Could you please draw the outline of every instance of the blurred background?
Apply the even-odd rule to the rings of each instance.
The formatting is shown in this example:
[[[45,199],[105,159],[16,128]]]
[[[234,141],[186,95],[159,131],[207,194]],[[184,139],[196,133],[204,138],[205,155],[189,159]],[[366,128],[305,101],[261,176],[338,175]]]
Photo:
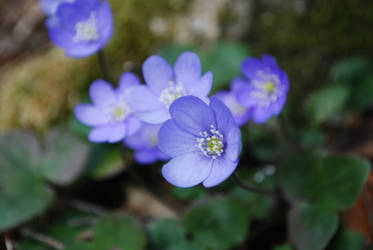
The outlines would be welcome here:
[[[373,0],[175,0],[109,0],[115,20],[115,32],[105,51],[111,74],[118,80],[123,71],[132,71],[141,76],[141,65],[148,56],[158,53],[173,64],[180,52],[188,50],[197,52],[201,57],[204,72],[210,69],[214,75],[214,90],[228,89],[232,78],[240,74],[240,61],[249,56],[259,57],[266,53],[274,56],[282,69],[287,72],[290,80],[289,98],[284,111],[286,118],[285,125],[292,135],[278,135],[276,122],[271,121],[262,126],[251,124],[243,129],[244,145],[241,174],[254,182],[261,183],[264,176],[269,176],[264,186],[276,186],[272,173],[284,151],[283,137],[293,137],[305,148],[331,153],[347,153],[373,160]],[[85,140],[89,129],[75,119],[72,112],[77,103],[88,100],[88,88],[92,81],[102,77],[96,55],[76,60],[65,57],[62,51],[50,42],[44,23],[46,18],[41,11],[37,0],[0,0],[0,134],[20,129],[34,134],[36,138],[43,138],[51,132],[50,142],[59,143],[57,159],[68,157],[80,158],[79,162],[66,162],[68,166],[79,165],[67,178],[51,184],[55,190],[55,198],[50,211],[29,224],[30,230],[8,230],[8,237],[13,242],[23,242],[19,249],[44,249],[33,240],[32,231],[47,231],[58,239],[59,233],[48,228],[76,215],[71,209],[80,211],[99,207],[95,215],[114,210],[123,210],[135,217],[140,224],[162,217],[180,218],[185,211],[206,199],[220,194],[220,190],[206,190],[199,187],[183,190],[168,186],[160,176],[160,164],[145,166],[136,165],[129,151],[121,155],[117,145],[91,145]],[[250,225],[232,225],[231,234],[244,236],[223,247],[213,244],[201,249],[265,249],[288,250],[293,249],[288,242],[286,217],[289,206],[283,199],[275,200],[245,194],[233,188],[231,183],[224,183],[223,196],[227,192],[249,204],[255,204],[250,215],[253,219]],[[348,250],[368,249],[373,233],[373,174],[358,201],[351,209],[343,212],[338,237],[342,237],[343,241],[338,241],[336,236],[327,248],[333,250]],[[153,240],[153,249],[163,249],[159,234],[174,227],[166,227],[162,224],[154,224],[148,231]],[[229,200],[217,200],[217,205],[227,209],[221,213],[236,213],[246,218],[245,212],[235,207],[231,209]],[[18,142],[9,142],[20,153],[20,141],[27,144],[35,139],[20,136]],[[73,238],[83,240],[90,239],[91,234],[79,231]],[[343,238],[345,229],[352,229],[360,234]],[[189,245],[184,248],[167,248],[172,249],[200,249]],[[19,154],[20,161],[27,161],[27,157]],[[187,222],[189,230],[197,225]],[[64,235],[69,231],[61,226]],[[81,152],[75,156],[70,151]],[[71,150],[68,145],[76,145]],[[339,248],[348,245],[352,248]],[[7,146],[3,139],[2,146]]]

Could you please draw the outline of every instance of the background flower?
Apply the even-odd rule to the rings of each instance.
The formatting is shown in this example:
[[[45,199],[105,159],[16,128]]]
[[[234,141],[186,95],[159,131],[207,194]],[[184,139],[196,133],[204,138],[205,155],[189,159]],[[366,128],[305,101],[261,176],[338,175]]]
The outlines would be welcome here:
[[[207,72],[201,77],[202,67],[198,55],[192,52],[184,52],[177,59],[173,69],[162,57],[155,55],[148,58],[143,65],[143,75],[147,86],[137,86],[129,89],[127,97],[129,105],[139,119],[149,123],[158,124],[170,119],[169,108],[172,103],[177,99],[183,96],[190,95],[196,96],[207,102],[208,102],[207,96],[211,90],[213,77],[211,72]]]
[[[237,85],[240,86],[237,92],[237,99],[241,105],[252,109],[252,119],[257,123],[263,123],[273,116],[280,113],[286,101],[286,97],[289,87],[289,81],[286,72],[280,69],[275,59],[269,55],[264,55],[261,60],[256,58],[248,58],[243,61],[241,65],[241,70],[245,77],[239,77],[235,79]]]
[[[66,2],[71,3],[75,1],[76,0],[40,0],[40,7],[43,12],[48,16],[53,16],[56,12],[57,9],[60,4]]]
[[[112,36],[113,28],[113,20],[110,7],[107,1],[100,2],[99,0],[77,0],[71,3],[62,3],[59,5],[53,21],[53,25],[48,25],[50,39],[58,46],[65,50],[66,56],[77,58],[85,57],[93,54],[103,48]]]
[[[127,146],[135,151],[134,156],[137,162],[144,164],[150,164],[155,162],[158,160],[167,160],[170,158],[160,151],[158,147],[158,134],[160,127],[160,125],[142,123],[141,128],[137,132],[132,135],[127,137],[124,142],[126,146]]]
[[[194,186],[202,182],[205,187],[211,187],[217,185],[230,176],[235,169],[238,163],[238,157],[241,150],[241,136],[240,131],[229,109],[216,97],[211,98],[210,106],[197,97],[191,96],[187,96],[178,99],[170,106],[170,113],[172,118],[163,124],[159,132],[159,146],[160,150],[172,158],[162,169],[162,173],[166,180],[172,184],[179,187],[189,187]]]
[[[232,113],[235,120],[238,125],[241,126],[245,124],[250,118],[252,113],[250,108],[245,107],[238,102],[236,96],[238,95],[241,88],[242,81],[239,80],[238,81],[236,77],[232,82],[230,91],[220,91],[215,94],[215,96],[219,98],[228,107]]]
[[[87,125],[94,127],[94,128],[89,134],[88,139],[93,142],[107,142],[114,143],[122,140],[125,136],[133,134],[140,128],[141,124],[133,115],[127,103],[124,95],[128,88],[128,87],[140,84],[140,79],[132,73],[128,72],[123,74],[120,80],[119,87],[114,90],[110,84],[103,80],[95,80],[90,87],[89,93],[93,104],[78,104],[75,109],[75,114],[78,120]]]

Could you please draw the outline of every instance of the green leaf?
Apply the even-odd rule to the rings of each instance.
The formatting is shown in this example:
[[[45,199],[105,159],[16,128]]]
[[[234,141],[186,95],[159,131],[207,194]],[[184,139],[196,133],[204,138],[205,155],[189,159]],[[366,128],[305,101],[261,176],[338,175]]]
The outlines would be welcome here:
[[[336,231],[338,226],[338,218],[337,214],[315,206],[310,204],[303,203],[298,206],[294,207],[290,212],[289,217],[289,235],[291,240],[294,244],[299,250],[323,250],[327,245],[330,240]]]
[[[349,96],[350,92],[350,87],[343,85],[329,85],[313,93],[307,101],[307,106],[308,110],[311,120],[314,125],[318,125],[326,121],[331,117],[341,111],[345,104]]]
[[[248,232],[249,218],[248,210],[239,202],[231,198],[216,198],[218,199],[212,200],[205,204],[194,208],[187,213],[184,218],[184,223],[187,230],[192,236],[194,241],[205,248],[208,248],[216,250],[225,249],[229,249],[241,243],[246,237]]]
[[[197,50],[193,45],[183,44],[178,44],[172,43],[174,44],[168,44],[160,48],[160,50],[159,54],[168,62],[172,65],[176,62],[176,60],[183,52],[190,51],[196,52]]]
[[[181,200],[192,200],[197,199],[203,197],[207,195],[207,193],[206,189],[205,189],[200,186],[194,186],[196,187],[187,188],[183,188],[173,187],[172,191],[172,195],[178,199]]]
[[[286,244],[284,245],[279,245],[274,247],[273,250],[293,250],[293,249],[290,245]]]
[[[367,74],[372,72],[373,66],[371,62],[367,58],[361,57],[354,57],[347,59],[340,62],[334,66],[331,72],[331,77],[334,83],[346,83],[355,86],[357,82],[361,81],[363,77]]]
[[[364,111],[365,109],[373,106],[373,74],[371,73],[370,75],[365,78],[359,83],[354,85],[354,87],[351,99],[351,103],[353,107],[359,111]]]
[[[286,196],[291,202],[302,201],[306,201],[324,206],[327,210],[344,210],[352,206],[356,201],[368,176],[370,169],[370,162],[361,158],[349,156],[330,156],[322,159],[310,153],[291,155],[284,163],[280,170],[280,182]]]
[[[363,236],[358,233],[354,231],[341,231],[333,241],[330,248],[332,250],[364,250],[365,248],[365,240]]]
[[[117,248],[121,249],[132,250],[140,250],[145,249],[146,242],[146,238],[145,233],[142,229],[132,217],[119,213],[107,215],[101,218],[95,228],[94,233],[94,241],[95,245],[91,250],[113,249]]]
[[[37,160],[39,154],[37,141],[34,137],[27,133],[21,132],[11,132],[0,136],[0,212],[1,216],[0,225],[0,232],[18,225],[43,212],[51,202],[53,196],[51,191],[48,187],[44,185],[42,179],[38,176],[33,167]]]
[[[207,55],[203,57],[204,70],[211,70],[214,77],[213,92],[224,87],[228,87],[234,77],[241,74],[240,67],[242,60],[249,56],[249,49],[247,45],[242,43],[224,41],[226,42],[219,42],[215,47],[211,49]]]
[[[48,132],[45,138],[45,149],[40,158],[41,162],[39,168],[43,176],[55,184],[60,185],[64,185],[69,184],[75,180],[81,173],[84,169],[87,160],[90,147],[87,143],[79,139],[66,130],[61,128],[57,129],[54,129]]]
[[[86,167],[88,174],[95,179],[104,179],[112,176],[117,174],[127,167],[126,166],[122,159],[120,149],[115,145],[101,144],[97,144],[92,146],[90,154],[89,160]]]
[[[171,219],[162,219],[153,222],[148,225],[148,231],[150,236],[151,246],[155,249],[164,249],[171,248],[178,245],[182,245],[186,243],[186,231],[181,224],[177,220]]]

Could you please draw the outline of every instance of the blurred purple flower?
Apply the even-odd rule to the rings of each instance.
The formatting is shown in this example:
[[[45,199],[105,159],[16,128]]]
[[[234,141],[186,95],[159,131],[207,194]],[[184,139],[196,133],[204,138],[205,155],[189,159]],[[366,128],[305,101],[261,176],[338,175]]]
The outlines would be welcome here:
[[[190,52],[184,52],[177,59],[173,69],[162,57],[155,55],[148,58],[143,65],[143,73],[145,81],[147,85],[132,87],[127,93],[128,102],[131,108],[139,119],[147,123],[158,124],[162,123],[170,118],[169,109],[170,105],[177,99],[182,96],[191,95],[196,96],[208,103],[207,96],[211,90],[213,77],[211,72],[207,72],[201,77],[202,69],[200,60],[197,54]]]
[[[55,14],[56,12],[58,7],[61,3],[65,3],[66,2],[71,3],[75,1],[76,0],[40,0],[40,7],[42,11],[43,11],[45,15],[50,16],[56,15]]]
[[[158,147],[158,132],[160,128],[160,125],[149,124],[143,123],[141,127],[137,132],[130,136],[126,138],[124,142],[126,146],[127,146],[135,151],[134,156],[137,162],[144,164],[150,164],[160,160],[164,161],[169,159],[169,157],[160,151]]]
[[[251,115],[251,109],[243,106],[238,102],[236,96],[238,95],[239,91],[243,86],[241,86],[242,82],[243,81],[239,81],[235,80],[238,78],[235,78],[232,82],[230,91],[220,91],[215,94],[215,96],[219,98],[228,107],[232,113],[235,120],[239,127],[243,125],[250,119]]]
[[[273,116],[279,114],[283,108],[286,101],[286,97],[289,87],[289,81],[286,72],[280,69],[274,57],[268,55],[264,55],[261,60],[256,58],[248,58],[243,61],[241,65],[241,70],[246,78],[239,77],[235,79],[236,83],[239,87],[236,95],[239,102],[242,106],[250,108],[252,111],[252,118],[255,123],[263,123]]]
[[[122,75],[117,89],[113,89],[110,84],[103,80],[96,80],[91,84],[89,92],[93,104],[78,104],[75,108],[75,115],[79,121],[95,128],[89,133],[88,138],[90,141],[98,143],[105,142],[113,143],[121,141],[126,136],[133,135],[140,127],[142,123],[135,118],[130,109],[125,98],[125,94],[129,87],[132,86],[139,85],[140,81],[137,76],[130,72],[127,72]]]
[[[49,32],[50,39],[58,46],[65,50],[65,55],[74,58],[79,58],[89,56],[97,52],[104,47],[111,37],[113,30],[113,19],[110,7],[107,1],[100,2],[99,0],[75,0],[74,2],[70,3],[65,2],[60,4],[55,14],[47,25]]]
[[[197,97],[190,96],[180,98],[173,103],[170,108],[171,119],[165,122],[160,129],[158,136],[160,150],[172,158],[168,163],[163,166],[162,173],[166,180],[172,184],[179,187],[189,187],[194,186],[202,182],[205,187],[211,187],[219,184],[231,175],[235,169],[238,163],[238,159],[241,149],[241,136],[240,131],[230,111],[218,98],[214,97],[210,98],[210,106]]]

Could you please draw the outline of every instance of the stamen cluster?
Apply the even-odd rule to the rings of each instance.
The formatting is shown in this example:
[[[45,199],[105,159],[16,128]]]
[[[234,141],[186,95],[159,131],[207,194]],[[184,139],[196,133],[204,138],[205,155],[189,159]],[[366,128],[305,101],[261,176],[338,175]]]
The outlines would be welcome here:
[[[204,155],[213,159],[215,159],[223,154],[224,150],[223,135],[217,130],[216,129],[214,125],[210,125],[210,129],[207,133],[207,131],[200,132],[200,137],[196,139],[197,142],[196,147],[197,147],[201,150]]]
[[[264,107],[268,107],[272,104],[270,103],[276,102],[279,97],[282,96],[283,92],[283,88],[282,88],[280,83],[281,83],[277,75],[274,74],[267,70],[268,71],[258,71],[257,74],[257,78],[253,79],[252,83],[255,88],[256,89],[251,92],[252,97],[256,98],[258,102],[258,105]]]
[[[185,96],[186,94],[186,92],[182,84],[180,83],[174,84],[176,83],[172,80],[170,80],[169,83],[169,87],[164,89],[161,93],[159,100],[168,108],[174,101],[180,97]]]
[[[73,36],[73,41],[76,42],[83,42],[94,41],[99,39],[99,33],[97,28],[96,19],[96,15],[94,11],[90,13],[90,18],[85,21],[79,22],[75,24],[75,30],[76,32],[74,38]]]
[[[123,121],[131,114],[131,111],[127,103],[123,102],[116,103],[112,105],[109,105],[104,111],[107,116],[108,116],[111,123],[115,123]]]

